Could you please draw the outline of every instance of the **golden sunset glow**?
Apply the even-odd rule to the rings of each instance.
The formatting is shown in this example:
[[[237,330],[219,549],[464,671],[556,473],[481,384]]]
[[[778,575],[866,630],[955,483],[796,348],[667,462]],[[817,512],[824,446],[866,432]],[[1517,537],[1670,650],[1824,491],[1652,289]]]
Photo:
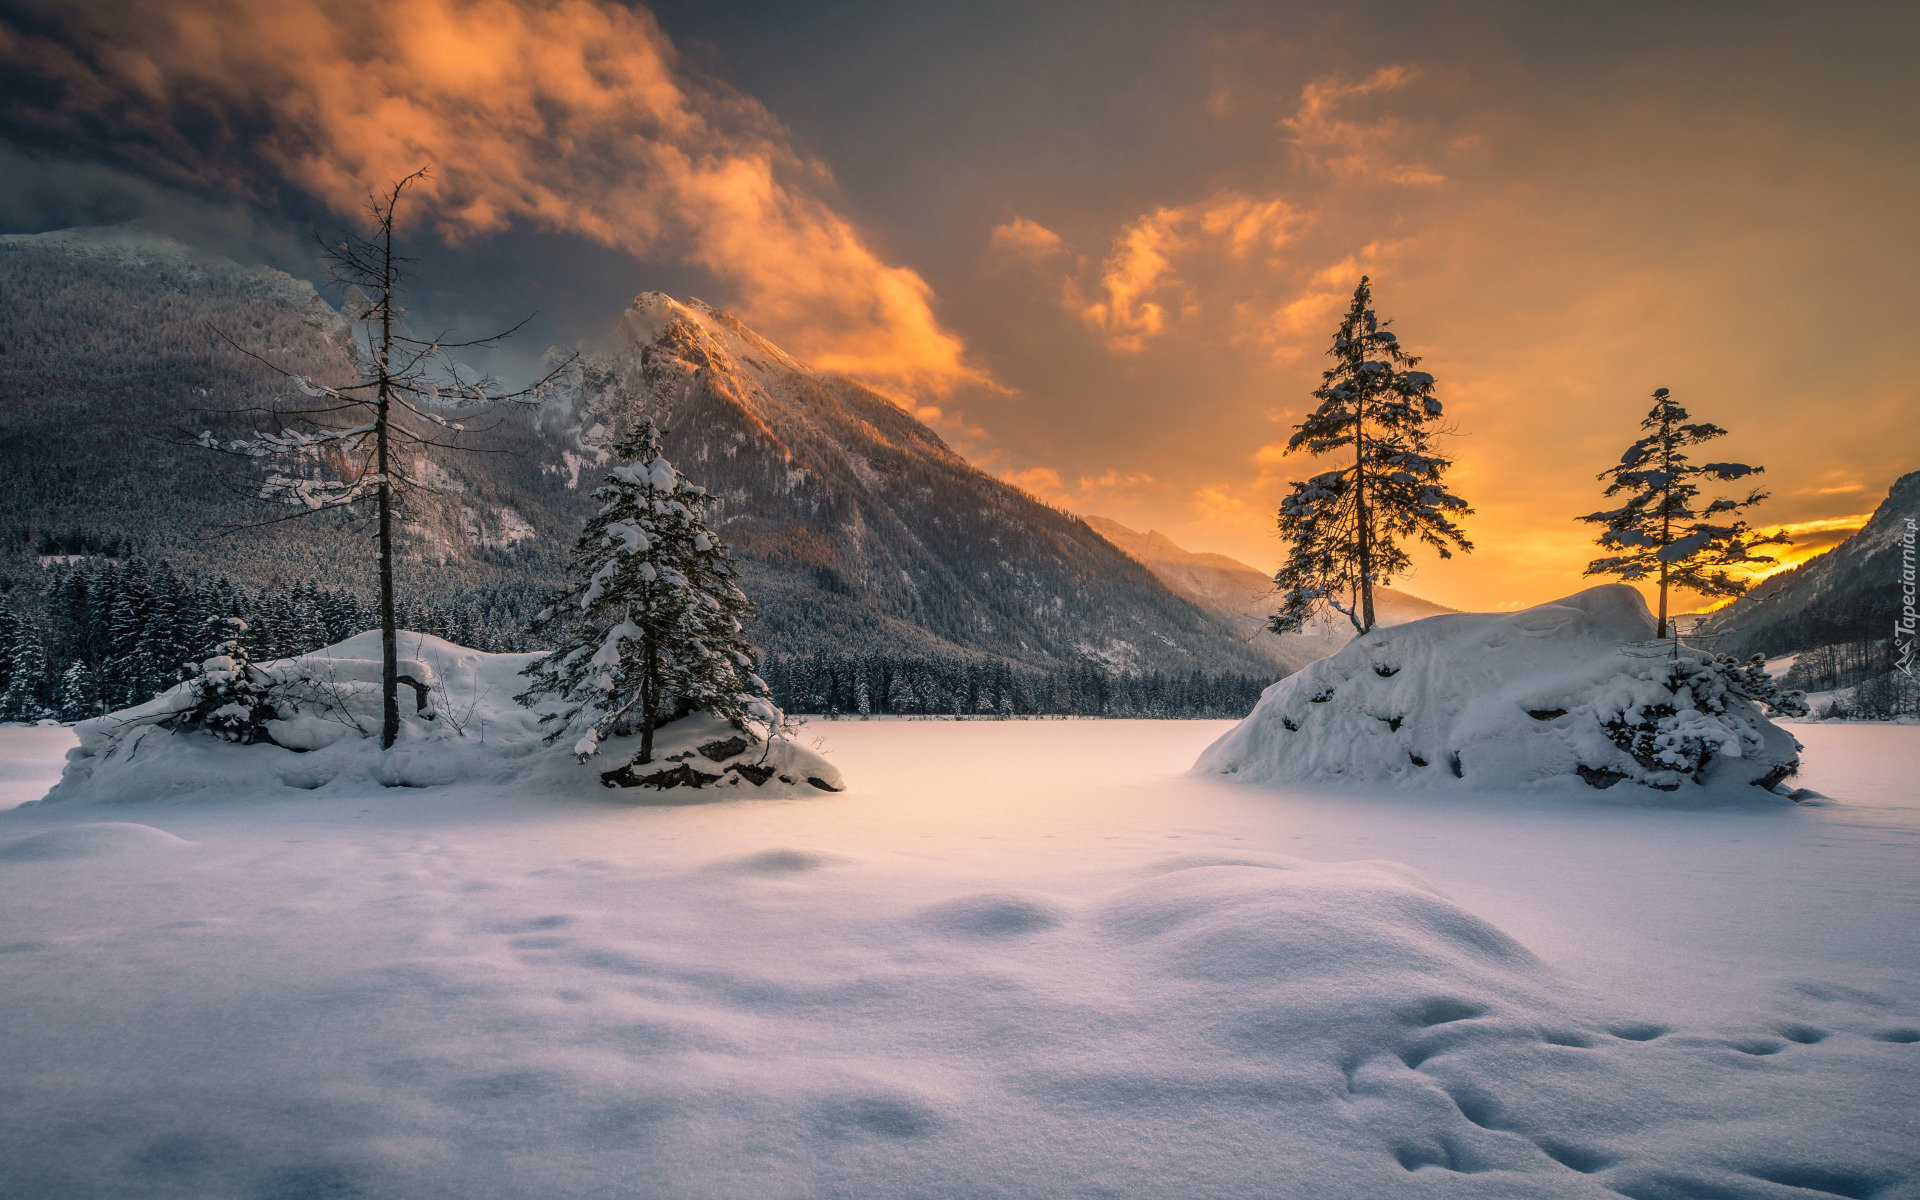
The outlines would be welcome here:
[[[794,151],[779,123],[755,101],[724,89],[692,85],[680,72],[676,51],[648,13],[590,0],[535,4],[504,0],[434,0],[256,5],[169,1],[116,6],[93,30],[107,52],[82,63],[35,39],[0,33],[0,61],[22,66],[31,59],[100,110],[59,115],[137,117],[165,139],[185,97],[217,96],[237,109],[268,107],[280,123],[259,150],[293,182],[341,213],[355,213],[372,190],[424,166],[431,172],[421,188],[439,232],[455,240],[482,238],[521,223],[578,234],[641,258],[659,254],[700,266],[729,289],[738,314],[825,369],[937,394],[986,376],[965,360],[963,342],[933,317],[929,285],[912,269],[882,263],[852,224],[819,198],[829,168]],[[180,145],[184,167],[217,184],[224,166]],[[141,108],[118,107],[130,95]]]
[[[1271,531],[1277,498],[1316,464],[1278,452],[1308,403],[1337,314],[1363,273],[1406,345],[1438,379],[1475,554],[1444,564],[1425,560],[1401,586],[1459,608],[1498,608],[1575,591],[1594,549],[1577,516],[1602,506],[1596,476],[1631,441],[1652,389],[1668,385],[1697,418],[1728,427],[1723,456],[1767,466],[1753,524],[1797,536],[1779,570],[1835,542],[1906,468],[1920,392],[1901,351],[1915,322],[1914,156],[1886,149],[1912,99],[1844,66],[1852,29],[1789,13],[1724,26],[1679,20],[1658,37],[1586,36],[1494,5],[1378,22],[1331,12],[1288,21],[1226,10],[1118,21],[1110,37],[1151,61],[1151,103],[1131,104],[1141,80],[1009,63],[948,70],[942,38],[826,17],[782,27],[805,51],[741,42],[753,64],[860,59],[863,72],[736,72],[702,40],[698,67],[668,31],[698,15],[590,0],[299,0],[277,5],[140,0],[61,9],[58,36],[0,28],[0,64],[38,80],[59,103],[16,106],[19,123],[52,143],[113,124],[115,163],[179,189],[266,201],[288,187],[341,217],[355,214],[369,188],[425,165],[428,221],[454,252],[482,255],[536,230],[607,247],[605,288],[639,292],[670,272],[820,370],[860,378],[933,425],[971,460],[1055,504],[1108,516],[1270,570],[1285,552]],[[984,45],[1080,45],[1071,19],[1034,13]],[[562,331],[586,339],[612,324],[611,312]]]

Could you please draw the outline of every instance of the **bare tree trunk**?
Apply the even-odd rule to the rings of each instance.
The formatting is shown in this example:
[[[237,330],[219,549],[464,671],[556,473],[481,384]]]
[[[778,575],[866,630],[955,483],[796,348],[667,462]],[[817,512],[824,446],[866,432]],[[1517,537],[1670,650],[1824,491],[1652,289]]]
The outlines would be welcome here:
[[[393,279],[392,246],[393,210],[399,191],[397,185],[383,217],[382,333],[379,351],[379,399],[376,423],[377,469],[381,477],[378,492],[378,573],[382,638],[382,749],[390,749],[397,740],[399,725],[396,617],[394,603],[393,568],[391,528],[391,495],[388,427],[392,394],[389,372],[391,364]]]
[[[1668,635],[1669,622],[1668,613],[1668,565],[1663,561],[1661,565],[1658,622],[1658,638],[1665,639]]]
[[[1671,533],[1672,495],[1673,482],[1671,421],[1663,419],[1661,432],[1663,453],[1662,468],[1666,478],[1661,497],[1662,513],[1662,529],[1659,554],[1663,555],[1672,542]],[[1669,563],[1661,557],[1658,627],[1657,635],[1661,640],[1669,637],[1668,596]],[[1677,656],[1677,639],[1675,650]]]
[[[1372,589],[1370,532],[1364,481],[1364,392],[1356,399],[1354,437],[1356,452],[1355,492],[1360,601],[1359,609],[1362,635],[1374,628],[1375,620]]]
[[[657,663],[657,650],[653,633],[649,630],[643,637],[643,646],[646,657],[646,669],[643,677],[641,702],[642,714],[641,745],[635,762],[642,764],[651,763],[653,737],[657,716],[659,693]]]
[[[378,560],[379,601],[382,638],[382,700],[383,704],[382,749],[390,749],[397,739],[399,724],[396,620],[394,599],[391,532],[391,509],[389,485],[383,481],[378,490]],[[387,472],[388,445],[386,423],[386,404],[383,398],[377,430],[378,448],[378,468],[383,475]]]

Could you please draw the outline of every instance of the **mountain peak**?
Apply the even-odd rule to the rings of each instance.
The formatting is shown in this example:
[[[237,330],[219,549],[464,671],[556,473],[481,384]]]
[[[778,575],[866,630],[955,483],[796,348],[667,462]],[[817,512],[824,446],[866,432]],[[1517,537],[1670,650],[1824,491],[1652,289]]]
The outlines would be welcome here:
[[[1279,661],[1264,649],[1246,645],[1219,616],[1170,590],[1154,573],[1082,524],[973,467],[898,404],[852,380],[815,372],[725,311],[700,301],[644,291],[624,311],[617,350],[582,362],[572,406],[574,447],[559,446],[567,478],[587,490],[586,464],[599,462],[635,420],[651,415],[670,431],[672,458],[720,498],[722,534],[742,553],[747,590],[762,604],[761,632],[771,649],[866,648],[893,654],[987,654],[1052,668],[1092,658],[1121,669],[1272,673]]]
[[[680,337],[700,346],[706,356],[758,374],[808,373],[808,367],[757,333],[723,309],[690,296],[684,303],[663,292],[647,291],[636,296],[620,319],[620,334],[627,346],[637,351],[660,343],[678,329]]]

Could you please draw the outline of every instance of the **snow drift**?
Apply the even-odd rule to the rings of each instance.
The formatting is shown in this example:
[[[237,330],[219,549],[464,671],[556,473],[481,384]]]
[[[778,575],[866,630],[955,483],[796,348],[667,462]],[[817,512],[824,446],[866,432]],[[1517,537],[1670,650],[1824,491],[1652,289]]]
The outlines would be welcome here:
[[[1261,784],[1356,781],[1422,786],[1527,789],[1566,784],[1606,788],[1625,781],[1665,790],[1778,785],[1798,768],[1798,744],[1725,679],[1704,652],[1655,642],[1655,622],[1637,591],[1613,583],[1513,614],[1448,614],[1372,632],[1267,689],[1253,712],[1201,754],[1195,769]]]
[[[243,745],[164,723],[193,706],[189,683],[178,685],[147,703],[79,723],[64,773],[45,801],[140,802],[203,794],[244,795],[279,788],[427,787],[518,778],[556,797],[638,784],[662,790],[683,785],[721,794],[790,795],[842,790],[840,771],[818,754],[787,741],[756,742],[741,736],[724,723],[697,713],[656,731],[654,773],[671,772],[672,779],[621,776],[640,738],[607,738],[597,755],[582,764],[567,745],[549,745],[545,709],[526,709],[513,698],[527,687],[520,670],[539,655],[482,653],[423,633],[400,632],[398,674],[417,683],[401,687],[401,729],[393,749],[381,752],[380,635],[371,630],[307,655],[257,665],[272,679],[279,718],[263,723],[272,741]]]

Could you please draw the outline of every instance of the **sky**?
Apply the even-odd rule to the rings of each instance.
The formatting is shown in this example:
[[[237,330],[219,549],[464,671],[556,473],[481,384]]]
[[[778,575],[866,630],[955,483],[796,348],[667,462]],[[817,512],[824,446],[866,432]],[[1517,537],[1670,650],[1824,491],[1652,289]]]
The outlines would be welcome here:
[[[1472,503],[1473,554],[1442,563],[1422,554],[1401,587],[1456,608],[1520,608],[1584,587],[1602,471],[1631,443],[1657,386],[1731,433],[1707,457],[1766,466],[1756,524],[1790,529],[1801,557],[1843,538],[1919,460],[1920,378],[1908,365],[1920,303],[1918,16],[1912,4],[846,3],[536,0],[11,0],[0,8],[0,231],[131,221],[320,280],[305,238],[353,218],[367,189],[427,165],[411,228],[422,323],[474,330],[540,312],[513,352],[601,337],[639,290],[716,302],[820,369],[857,376],[916,412],[972,461],[1059,506],[1116,520],[1271,570],[1284,555],[1273,513],[1288,484],[1325,468],[1281,450],[1310,401],[1335,323],[1361,274],[1446,403],[1452,489]]]

